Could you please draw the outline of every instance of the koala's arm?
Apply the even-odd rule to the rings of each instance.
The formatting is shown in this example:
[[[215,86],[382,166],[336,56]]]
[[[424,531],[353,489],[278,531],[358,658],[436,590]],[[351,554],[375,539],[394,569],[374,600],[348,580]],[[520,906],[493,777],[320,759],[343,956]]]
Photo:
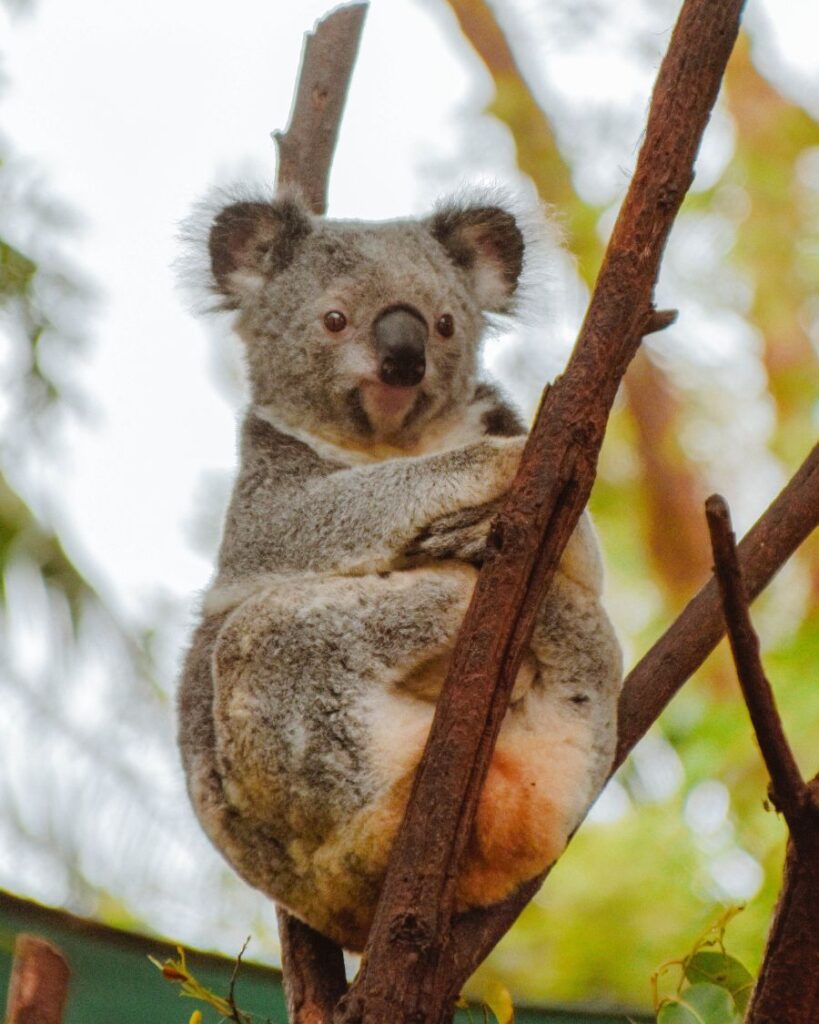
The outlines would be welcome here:
[[[229,513],[220,558],[220,574],[224,580],[271,571],[313,571],[355,574],[385,571],[404,563],[404,551],[410,542],[433,521],[464,509],[493,502],[506,492],[515,474],[525,438],[485,438],[470,445],[435,454],[398,458],[289,481],[277,474],[274,463],[243,468]]]

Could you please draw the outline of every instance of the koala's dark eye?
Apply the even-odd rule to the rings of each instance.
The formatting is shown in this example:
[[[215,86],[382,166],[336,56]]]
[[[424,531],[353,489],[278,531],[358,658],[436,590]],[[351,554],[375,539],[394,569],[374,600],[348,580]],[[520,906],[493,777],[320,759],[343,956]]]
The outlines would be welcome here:
[[[324,316],[324,324],[327,330],[334,333],[342,331],[347,325],[347,320],[344,314],[336,310],[328,311]]]
[[[439,335],[445,338],[449,338],[453,335],[455,328],[453,316],[449,314],[444,314],[436,321],[436,329]]]

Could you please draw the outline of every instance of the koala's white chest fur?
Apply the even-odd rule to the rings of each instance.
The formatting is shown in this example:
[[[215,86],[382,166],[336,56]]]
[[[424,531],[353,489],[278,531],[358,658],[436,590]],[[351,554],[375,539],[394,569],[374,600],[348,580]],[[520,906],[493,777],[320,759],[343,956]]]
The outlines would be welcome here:
[[[292,200],[234,204],[217,216],[210,240],[215,286],[239,312],[239,332],[245,341],[255,405],[243,426],[241,465],[225,528],[218,569],[187,658],[180,691],[180,741],[192,802],[208,834],[243,877],[324,933],[353,949],[366,939],[390,848],[427,735],[454,641],[475,583],[490,522],[515,472],[523,443],[519,421],[493,387],[475,383],[482,310],[503,308],[515,287],[523,247],[512,217],[494,206],[444,210],[429,221],[370,226],[312,221]],[[544,605],[496,747],[458,888],[461,907],[494,902],[554,861],[604,779],[613,755],[620,651],[600,602],[601,562],[586,518],[574,534]]]

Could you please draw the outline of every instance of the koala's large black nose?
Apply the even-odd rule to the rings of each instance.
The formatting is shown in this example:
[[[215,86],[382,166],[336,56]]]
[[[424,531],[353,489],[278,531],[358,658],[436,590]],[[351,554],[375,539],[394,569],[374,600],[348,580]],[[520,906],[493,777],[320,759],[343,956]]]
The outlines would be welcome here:
[[[380,380],[389,385],[407,387],[417,385],[423,378],[426,370],[425,347],[429,328],[420,313],[408,307],[393,307],[380,315],[374,325]]]

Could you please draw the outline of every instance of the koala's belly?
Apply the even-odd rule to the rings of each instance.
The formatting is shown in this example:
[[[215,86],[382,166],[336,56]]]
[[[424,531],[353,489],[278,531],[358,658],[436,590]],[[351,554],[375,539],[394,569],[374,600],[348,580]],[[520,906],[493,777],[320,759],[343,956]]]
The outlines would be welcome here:
[[[360,949],[366,939],[389,855],[433,717],[434,704],[454,638],[474,584],[474,569],[413,569],[386,577],[326,578],[263,591],[237,609],[221,629],[213,654],[215,765],[230,810],[208,828],[213,838],[245,879],[348,948]],[[460,908],[496,902],[557,859],[597,785],[594,749],[600,745],[599,724],[572,705],[550,679],[544,684],[530,665],[525,672],[523,692],[507,713],[483,790],[458,889]]]

